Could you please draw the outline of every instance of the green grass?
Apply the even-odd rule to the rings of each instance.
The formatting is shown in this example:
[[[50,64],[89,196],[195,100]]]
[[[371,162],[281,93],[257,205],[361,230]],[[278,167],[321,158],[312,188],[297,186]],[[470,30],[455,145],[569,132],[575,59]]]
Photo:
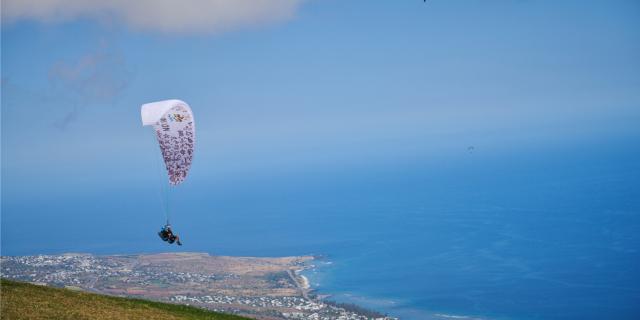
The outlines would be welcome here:
[[[248,318],[233,315],[221,314],[189,306],[164,303],[145,300],[116,297],[36,285],[2,279],[0,283],[0,318],[8,320],[19,319],[144,319],[168,319],[247,320]]]

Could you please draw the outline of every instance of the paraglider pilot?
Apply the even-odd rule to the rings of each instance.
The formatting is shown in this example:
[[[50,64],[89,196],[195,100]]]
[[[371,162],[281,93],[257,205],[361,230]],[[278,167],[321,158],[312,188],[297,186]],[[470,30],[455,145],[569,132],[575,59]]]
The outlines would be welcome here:
[[[167,241],[169,244],[173,244],[175,242],[179,245],[181,246],[182,244],[178,235],[174,234],[169,224],[168,224],[164,226],[158,234],[163,241]]]

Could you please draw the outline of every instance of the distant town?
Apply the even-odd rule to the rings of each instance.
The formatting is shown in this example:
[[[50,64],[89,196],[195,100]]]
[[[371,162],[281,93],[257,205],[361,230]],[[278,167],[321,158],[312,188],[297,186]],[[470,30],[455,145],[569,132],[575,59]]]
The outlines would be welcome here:
[[[0,257],[1,276],[8,279],[109,295],[133,297],[196,306],[219,312],[231,313],[266,320],[284,319],[343,320],[367,320],[372,319],[389,320],[393,318],[354,305],[333,303],[319,299],[313,295],[307,280],[300,272],[312,266],[314,258],[309,256],[273,258],[231,257],[212,256],[201,253],[174,253],[170,254],[98,256],[87,254],[74,254]]]

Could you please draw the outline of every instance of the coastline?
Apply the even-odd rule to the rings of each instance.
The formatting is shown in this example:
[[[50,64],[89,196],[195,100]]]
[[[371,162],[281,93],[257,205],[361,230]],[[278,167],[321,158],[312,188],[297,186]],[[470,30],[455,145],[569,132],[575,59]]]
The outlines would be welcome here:
[[[396,320],[400,319],[393,315],[387,315],[385,310],[378,305],[372,305],[348,299],[343,299],[347,294],[332,291],[322,285],[325,281],[321,280],[328,274],[330,274],[334,266],[332,261],[326,261],[324,256],[314,256],[313,264],[309,264],[303,269],[296,270],[296,275],[300,278],[301,285],[305,287],[310,296],[310,299],[339,308],[341,308],[365,316],[366,319],[375,319]]]
[[[378,315],[368,317],[376,319],[380,316],[384,319],[423,320],[446,320],[455,319],[478,320],[486,320],[491,318],[486,316],[463,314],[456,313],[455,311],[429,310],[413,306],[410,301],[387,297],[379,297],[367,295],[365,292],[355,292],[335,291],[331,286],[331,282],[336,280],[330,280],[330,274],[334,271],[335,265],[332,261],[324,261],[323,257],[315,257],[312,264],[307,268],[300,270],[300,277],[305,279],[309,285],[309,291],[312,292],[312,296],[320,301],[340,307],[354,310],[362,314]]]
[[[314,319],[319,316],[325,319],[365,320],[371,318],[395,320],[357,305],[343,304],[327,300],[325,296],[316,295],[309,278],[301,273],[316,266],[310,263],[317,258],[312,256],[273,257],[269,258],[218,256],[212,256],[206,253],[179,252],[181,253],[98,255],[79,253],[66,253],[57,255],[5,256],[0,257],[2,278],[57,287],[69,288],[107,295],[131,297],[196,306],[219,312],[231,313],[258,319]]]
[[[307,277],[303,275],[301,275],[301,277],[303,281],[303,288],[308,289],[312,288],[311,287],[309,281]]]
[[[294,271],[295,275],[301,279],[301,287],[306,290],[311,290],[311,286],[308,278],[304,275],[301,273],[306,269],[299,269]]]

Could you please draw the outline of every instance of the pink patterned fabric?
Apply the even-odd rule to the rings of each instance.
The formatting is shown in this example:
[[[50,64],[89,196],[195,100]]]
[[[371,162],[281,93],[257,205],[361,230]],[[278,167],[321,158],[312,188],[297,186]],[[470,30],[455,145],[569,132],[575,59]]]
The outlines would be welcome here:
[[[176,105],[166,112],[154,126],[168,175],[170,184],[175,185],[182,183],[185,179],[191,166],[193,156],[195,137],[195,131],[193,117],[189,108],[182,105]]]

